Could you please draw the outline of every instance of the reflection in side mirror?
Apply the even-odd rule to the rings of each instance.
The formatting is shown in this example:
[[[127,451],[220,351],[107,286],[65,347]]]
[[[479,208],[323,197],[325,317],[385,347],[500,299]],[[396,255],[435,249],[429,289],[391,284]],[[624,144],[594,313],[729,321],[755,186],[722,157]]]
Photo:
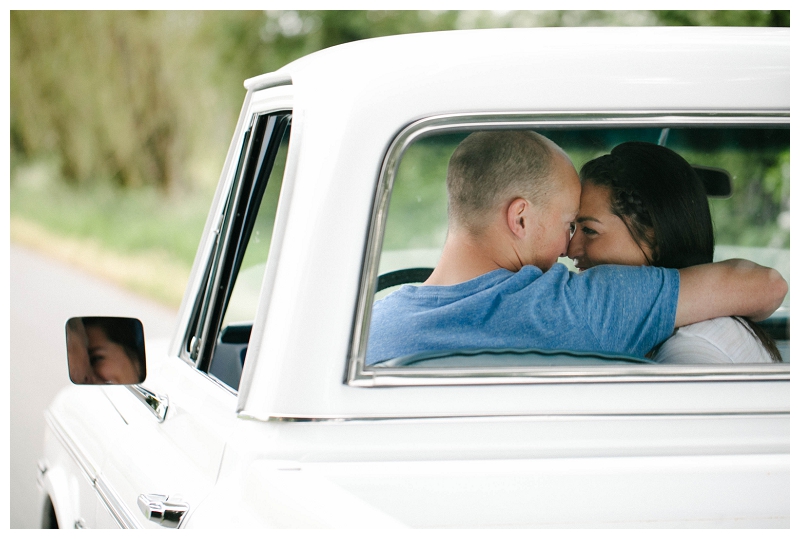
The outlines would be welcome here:
[[[67,320],[66,327],[67,354],[70,380],[76,384],[107,384],[126,385],[142,383],[146,377],[146,366],[143,328],[139,319],[112,317],[76,317]]]

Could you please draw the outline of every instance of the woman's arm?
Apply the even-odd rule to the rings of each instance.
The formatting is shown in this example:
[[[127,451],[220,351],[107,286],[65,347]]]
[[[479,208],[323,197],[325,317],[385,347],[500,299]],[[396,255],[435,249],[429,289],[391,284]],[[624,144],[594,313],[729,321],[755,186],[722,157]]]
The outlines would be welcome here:
[[[675,326],[679,327],[701,321],[723,316],[745,316],[755,320],[762,320],[770,316],[781,304],[788,291],[788,284],[776,270],[762,266],[746,260],[734,259],[680,269],[680,285]]]

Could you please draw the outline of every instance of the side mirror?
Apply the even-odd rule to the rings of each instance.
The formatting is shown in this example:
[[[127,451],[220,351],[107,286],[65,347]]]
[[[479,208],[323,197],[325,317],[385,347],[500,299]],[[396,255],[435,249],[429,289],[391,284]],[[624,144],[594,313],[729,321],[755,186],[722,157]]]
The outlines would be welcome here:
[[[75,317],[68,320],[65,328],[66,332],[67,354],[70,380],[76,384],[104,384],[127,385],[142,383],[146,377],[146,365],[143,326],[139,319],[112,317]]]

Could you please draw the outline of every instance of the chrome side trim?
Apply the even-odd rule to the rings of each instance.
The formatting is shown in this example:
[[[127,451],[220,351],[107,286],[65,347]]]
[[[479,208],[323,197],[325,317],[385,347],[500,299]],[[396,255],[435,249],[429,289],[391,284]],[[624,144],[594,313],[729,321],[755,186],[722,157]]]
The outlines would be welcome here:
[[[87,480],[91,483],[93,487],[118,524],[123,528],[137,528],[141,527],[133,516],[127,509],[114,490],[104,480],[84,456],[82,451],[52,414],[46,410],[44,416],[48,426],[73,460],[75,461]]]
[[[158,421],[160,423],[165,420],[170,401],[166,395],[159,395],[139,385],[128,385],[127,388],[151,411]]]
[[[524,418],[542,421],[556,421],[589,419],[594,420],[605,418],[610,419],[618,419],[624,417],[634,418],[681,417],[689,417],[694,418],[709,417],[755,416],[759,417],[774,416],[788,416],[789,412],[785,410],[750,412],[746,411],[710,413],[706,412],[654,413],[577,413],[515,414],[497,415],[493,414],[460,416],[456,415],[406,416],[327,416],[313,417],[279,416],[258,417],[251,414],[241,413],[237,416],[243,420],[274,423],[345,423],[415,421],[426,420],[456,420],[460,422],[483,421],[488,419],[499,420],[511,420]]]
[[[94,484],[96,477],[96,471],[87,458],[83,455],[83,451],[76,444],[54,416],[46,409],[44,413],[46,423],[57,439],[76,463],[86,479],[91,483]]]
[[[542,367],[509,370],[483,369],[479,372],[441,369],[379,369],[365,367],[366,347],[379,262],[391,191],[402,155],[411,144],[424,136],[481,129],[518,129],[596,127],[639,127],[651,125],[655,127],[709,127],[733,125],[766,126],[789,125],[789,112],[769,110],[725,112],[711,110],[690,112],[672,111],[603,111],[574,113],[552,112],[483,113],[438,115],[416,121],[401,130],[390,144],[380,171],[373,202],[373,208],[364,255],[347,368],[344,374],[344,382],[354,387],[372,387],[438,385],[470,385],[549,382],[616,382],[646,380],[651,381],[723,380],[752,379],[788,379],[788,364],[779,371],[762,370],[767,366],[744,369],[737,366],[729,374],[718,372],[687,372],[679,376],[616,368],[605,373],[580,371],[541,371]]]
[[[130,529],[141,529],[142,527],[133,514],[129,511],[127,507],[116,492],[104,479],[99,473],[95,483],[95,489],[117,523],[121,528]]]

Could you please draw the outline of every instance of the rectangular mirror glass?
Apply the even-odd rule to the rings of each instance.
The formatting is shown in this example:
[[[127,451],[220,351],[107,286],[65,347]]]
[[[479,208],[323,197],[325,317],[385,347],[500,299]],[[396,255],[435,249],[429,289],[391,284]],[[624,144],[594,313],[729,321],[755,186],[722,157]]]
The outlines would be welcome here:
[[[134,318],[108,317],[73,317],[68,320],[65,328],[66,332],[67,354],[70,380],[76,384],[102,384],[125,385],[142,383],[146,377],[146,365],[143,327],[141,322]]]

